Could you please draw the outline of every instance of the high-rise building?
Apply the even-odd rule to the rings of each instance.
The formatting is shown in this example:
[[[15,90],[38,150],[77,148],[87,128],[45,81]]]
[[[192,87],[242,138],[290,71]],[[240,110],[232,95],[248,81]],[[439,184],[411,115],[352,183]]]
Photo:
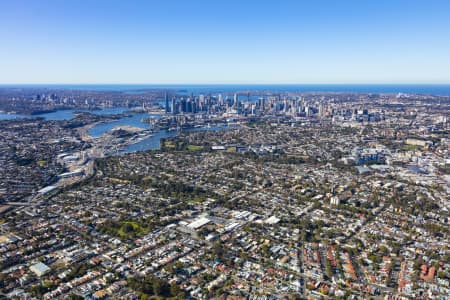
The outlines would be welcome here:
[[[165,94],[165,112],[168,113],[170,112],[169,100],[167,92]]]
[[[177,109],[176,104],[176,98],[175,95],[172,99],[172,101],[171,110],[172,114],[176,114]]]

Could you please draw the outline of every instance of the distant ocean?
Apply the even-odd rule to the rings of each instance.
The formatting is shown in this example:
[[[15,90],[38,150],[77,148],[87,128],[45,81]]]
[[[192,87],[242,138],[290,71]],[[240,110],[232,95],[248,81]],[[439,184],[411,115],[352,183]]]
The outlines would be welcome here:
[[[36,88],[86,90],[101,91],[114,91],[131,93],[157,89],[177,91],[183,93],[223,93],[255,91],[294,92],[346,92],[365,93],[388,94],[406,93],[407,94],[424,94],[443,95],[450,96],[450,84],[184,84],[169,84],[165,85],[157,84],[77,84],[36,84],[12,85],[0,84],[0,88]]]

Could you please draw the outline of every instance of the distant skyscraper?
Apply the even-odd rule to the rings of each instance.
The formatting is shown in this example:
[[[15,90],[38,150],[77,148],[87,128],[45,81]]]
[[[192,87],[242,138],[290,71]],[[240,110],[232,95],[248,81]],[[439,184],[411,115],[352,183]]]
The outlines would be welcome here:
[[[165,112],[168,113],[170,112],[169,100],[167,92],[165,94]]]
[[[188,111],[187,104],[187,100],[183,98],[181,100],[181,112],[186,112]]]
[[[175,95],[172,99],[171,112],[174,114],[176,114],[177,109],[176,106],[176,99]]]

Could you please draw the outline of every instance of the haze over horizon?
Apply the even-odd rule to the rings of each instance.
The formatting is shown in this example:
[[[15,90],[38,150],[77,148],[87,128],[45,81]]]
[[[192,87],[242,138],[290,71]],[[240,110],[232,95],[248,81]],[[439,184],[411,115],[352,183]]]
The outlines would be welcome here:
[[[0,51],[0,84],[316,84],[381,83],[402,84],[407,83],[450,84],[450,31],[450,2],[442,0],[422,1],[355,1],[338,1],[323,0],[311,2],[285,1],[281,4],[270,1],[247,1],[243,3],[235,0],[223,2],[199,1],[110,1],[102,0],[86,2],[69,1],[24,1],[4,2],[0,4],[0,38],[3,42]]]

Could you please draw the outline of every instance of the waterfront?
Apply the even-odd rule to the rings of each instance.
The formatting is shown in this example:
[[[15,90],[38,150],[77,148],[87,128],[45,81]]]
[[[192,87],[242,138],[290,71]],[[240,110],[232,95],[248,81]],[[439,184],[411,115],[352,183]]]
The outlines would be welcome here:
[[[115,127],[128,126],[145,129],[149,129],[153,128],[150,124],[141,122],[142,118],[147,117],[156,118],[160,118],[162,114],[150,114],[133,112],[129,114],[120,118],[120,119],[108,122],[97,124],[88,129],[88,134],[94,138],[98,138]],[[0,120],[5,120],[21,118],[26,118],[41,117],[47,120],[71,120],[74,116],[75,112],[79,111],[88,112],[101,115],[114,114],[120,114],[129,111],[129,108],[121,107],[117,107],[115,108],[109,108],[98,110],[59,110],[54,112],[31,116],[25,115],[0,113]],[[160,148],[160,140],[163,138],[174,137],[178,135],[180,131],[171,131],[164,129],[155,132],[150,136],[136,143],[130,144],[123,149],[120,153],[128,153],[156,149]],[[217,126],[185,129],[182,131],[221,130],[227,129],[233,127],[223,125],[225,126]]]
[[[99,124],[93,127],[89,131],[89,135],[95,138],[97,138],[101,136],[115,127],[122,126],[129,126],[136,127],[144,129],[151,129],[151,124],[141,122],[142,118],[149,116],[148,114],[137,113],[133,113],[128,116],[125,116],[117,120],[109,122]],[[152,117],[160,117],[160,115],[149,115]]]
[[[0,195],[6,208],[3,219],[15,227],[6,227],[6,238],[18,236],[31,245],[37,236],[44,249],[32,249],[31,256],[15,250],[28,251],[15,239],[10,240],[12,247],[0,261],[6,268],[6,294],[15,293],[14,268],[21,270],[34,281],[28,284],[28,290],[34,292],[37,280],[49,280],[82,264],[87,268],[86,286],[94,286],[97,280],[89,274],[109,276],[111,269],[101,263],[91,264],[92,259],[104,259],[108,265],[111,256],[127,263],[132,275],[154,263],[173,281],[177,278],[167,268],[200,266],[202,272],[218,277],[217,269],[209,264],[214,254],[226,258],[220,262],[224,267],[230,257],[229,278],[240,278],[241,270],[254,278],[266,278],[270,284],[280,284],[276,274],[269,272],[275,268],[302,280],[284,280],[280,289],[302,290],[307,296],[317,292],[314,283],[319,278],[334,296],[350,291],[356,294],[378,285],[371,295],[388,295],[396,291],[406,276],[414,276],[414,264],[434,268],[438,275],[417,278],[417,286],[434,284],[436,290],[442,287],[449,267],[439,262],[448,260],[447,254],[440,253],[433,257],[423,248],[441,249],[448,244],[448,235],[444,235],[448,193],[447,167],[449,98],[417,95],[397,97],[337,94],[272,97],[248,103],[246,94],[220,100],[213,96],[173,96],[165,114],[148,102],[128,107],[149,107],[146,113],[123,108],[93,111],[78,116],[69,110],[50,113],[39,119],[26,118],[2,122],[2,157]],[[60,298],[79,291],[77,277],[58,282],[46,292],[44,299]],[[119,272],[113,280],[114,289],[110,297],[131,293],[133,286],[118,286],[129,276]],[[404,268],[409,273],[390,273],[391,283],[386,284],[384,269],[386,262]],[[419,240],[417,246],[399,242],[383,249],[376,245],[399,238]],[[407,219],[409,215],[419,217],[408,220],[415,230],[403,230],[394,220]],[[73,251],[81,260],[66,266],[58,263]],[[341,282],[350,278],[359,285],[354,288],[337,285],[329,277]],[[49,268],[48,274],[38,274],[32,270],[38,261]],[[421,210],[438,217],[424,226]],[[109,287],[106,281],[102,286],[91,288],[88,292],[93,295]],[[99,249],[85,246],[95,243],[102,247],[100,256],[90,256]],[[354,246],[360,238],[368,243],[368,247]],[[207,290],[212,281],[201,281],[200,286]],[[411,126],[411,107],[414,112],[415,126]],[[425,253],[430,259],[425,260],[416,253]],[[228,250],[220,255],[215,246]],[[140,122],[153,116],[155,122]],[[320,258],[320,264],[312,260],[313,255]],[[178,247],[179,240],[190,248]],[[198,279],[195,274],[183,282]],[[422,240],[417,237],[418,231],[424,232]],[[67,283],[76,288],[63,290]],[[403,257],[410,257],[409,268]],[[249,264],[261,261],[257,268]]]
[[[58,110],[51,112],[40,114],[31,115],[19,114],[11,114],[0,112],[0,120],[5,120],[27,118],[43,118],[48,121],[52,121],[69,120],[74,118],[76,112],[88,112],[94,114],[102,115],[115,114],[120,114],[130,109],[123,107],[114,107],[112,108],[107,108],[96,110],[84,110],[82,109],[78,110],[76,109]]]
[[[0,74],[0,299],[83,300],[183,300],[276,300],[335,299],[370,300],[450,299],[450,42],[450,1],[168,1],[2,1],[1,27],[3,59]]]
[[[0,120],[8,120],[19,119],[26,118],[30,118],[32,117],[28,115],[16,114],[10,114],[2,112],[0,112]]]
[[[212,131],[225,130],[233,128],[237,128],[234,126],[221,125],[223,126],[216,126],[195,128],[185,129],[181,131],[169,131],[165,129],[156,132],[149,137],[137,143],[131,144],[126,147],[122,152],[125,153],[129,153],[141,151],[151,150],[160,148],[160,140],[164,138],[175,137],[181,132],[206,131]]]

